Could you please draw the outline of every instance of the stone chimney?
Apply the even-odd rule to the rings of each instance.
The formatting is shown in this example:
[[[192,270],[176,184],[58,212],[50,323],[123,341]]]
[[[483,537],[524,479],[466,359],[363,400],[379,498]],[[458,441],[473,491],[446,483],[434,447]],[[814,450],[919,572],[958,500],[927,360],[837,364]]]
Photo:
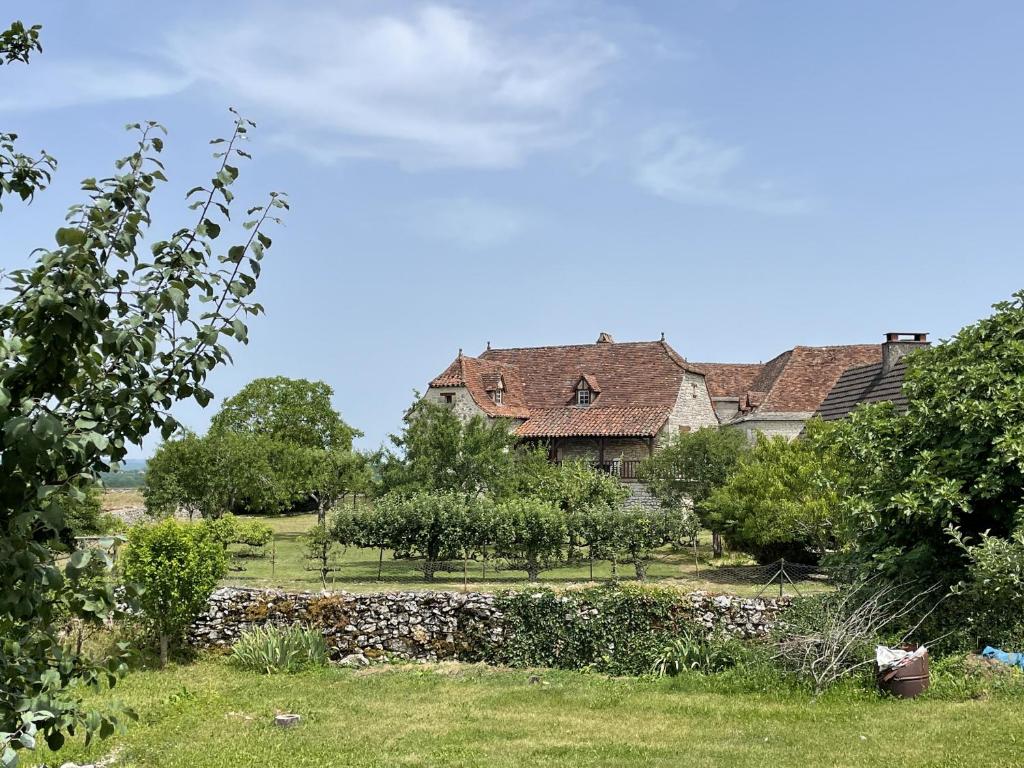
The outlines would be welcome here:
[[[927,337],[927,333],[888,332],[882,347],[883,374],[889,372],[898,361],[907,354],[921,348],[930,346]]]
[[[601,332],[596,342],[596,343],[601,344],[607,343],[608,344],[614,343],[613,337],[609,333],[605,332]]]

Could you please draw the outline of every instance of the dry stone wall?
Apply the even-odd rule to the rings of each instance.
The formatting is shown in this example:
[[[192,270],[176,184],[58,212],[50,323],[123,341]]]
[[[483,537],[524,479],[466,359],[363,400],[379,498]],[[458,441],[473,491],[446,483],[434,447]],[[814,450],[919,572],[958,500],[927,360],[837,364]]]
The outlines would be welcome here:
[[[205,611],[189,630],[190,641],[197,647],[226,649],[247,629],[257,626],[302,624],[321,628],[333,657],[360,653],[370,658],[383,655],[431,661],[446,659],[478,660],[504,641],[503,617],[494,595],[478,593],[437,592],[394,592],[358,595],[346,593],[291,593],[274,590],[222,588],[214,592]],[[790,602],[788,598],[745,598],[694,592],[682,599],[692,607],[692,619],[709,630],[720,630],[746,639],[767,633]]]

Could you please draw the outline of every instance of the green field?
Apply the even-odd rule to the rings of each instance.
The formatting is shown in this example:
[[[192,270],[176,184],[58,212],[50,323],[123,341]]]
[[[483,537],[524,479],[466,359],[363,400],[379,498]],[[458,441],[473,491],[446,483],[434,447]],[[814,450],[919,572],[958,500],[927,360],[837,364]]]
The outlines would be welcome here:
[[[396,560],[386,551],[381,561],[379,550],[352,548],[342,551],[339,547],[334,564],[335,570],[328,577],[327,589],[366,592],[385,590],[443,589],[492,591],[526,583],[525,572],[509,570],[495,573],[494,565],[471,561],[450,563],[448,570],[437,573],[432,582],[425,582],[417,560]],[[274,542],[258,557],[245,556],[245,547],[233,546],[232,569],[223,582],[228,585],[251,587],[273,587],[296,591],[323,589],[320,574],[305,557],[301,536],[317,521],[314,514],[260,518],[274,528]],[[649,580],[664,586],[676,586],[682,589],[754,595],[761,589],[761,585],[706,578],[714,572],[710,564],[710,543],[706,535],[698,549],[696,562],[693,551],[667,547],[657,552],[648,572]],[[590,564],[583,563],[545,571],[540,578],[542,584],[555,587],[590,581]],[[594,564],[594,581],[604,581],[613,578],[611,562],[599,561]],[[636,576],[631,564],[618,565],[617,578],[632,580]],[[798,585],[801,592],[821,590],[821,585],[805,582]],[[767,593],[778,595],[778,587],[773,585]],[[786,594],[793,594],[793,588],[786,585]]]
[[[648,766],[811,767],[828,766],[1019,766],[1024,740],[1019,695],[1002,694],[980,700],[888,700],[862,689],[837,690],[816,700],[800,690],[758,694],[738,675],[688,675],[674,679],[611,679],[584,673],[540,671],[540,681],[530,681],[530,672],[451,664],[372,667],[358,671],[331,668],[294,675],[264,676],[238,671],[220,659],[205,659],[193,665],[131,674],[115,692],[141,716],[124,734],[86,748],[74,741],[57,756],[34,755],[41,763],[88,762],[115,752],[117,768],[206,768],[360,766],[476,766],[498,768],[517,766]],[[270,724],[276,712],[302,714],[302,724],[287,730]]]

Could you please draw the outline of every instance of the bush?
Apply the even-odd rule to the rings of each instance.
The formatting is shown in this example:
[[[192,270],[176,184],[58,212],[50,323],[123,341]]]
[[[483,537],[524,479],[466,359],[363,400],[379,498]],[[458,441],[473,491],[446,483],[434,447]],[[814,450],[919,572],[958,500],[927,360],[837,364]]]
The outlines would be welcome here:
[[[102,512],[102,491],[98,486],[92,485],[85,492],[84,498],[77,500],[68,496],[64,504],[65,526],[72,537],[101,535],[113,532],[119,527],[119,521],[112,514]]]
[[[211,593],[227,570],[227,560],[223,545],[213,535],[208,525],[184,523],[171,518],[156,524],[135,526],[130,531],[120,561],[124,580],[143,588],[138,601],[147,622],[158,638],[160,646],[160,660],[162,665],[167,662],[169,643],[181,639],[189,625],[203,610]]]
[[[696,629],[685,629],[680,635],[674,638],[662,648],[651,670],[658,676],[674,676],[683,672],[694,671],[705,674],[716,673],[736,666],[745,656],[745,648],[739,640],[720,633],[712,634]]]
[[[236,520],[234,543],[242,544],[253,549],[261,549],[273,540],[273,528],[257,519]]]
[[[297,672],[307,668],[326,665],[328,653],[323,636],[319,631],[298,626],[284,627],[267,626],[254,628],[243,633],[233,646],[230,661],[243,669],[265,674]]]
[[[589,669],[616,674],[639,675],[649,673],[663,648],[675,637],[693,629],[685,599],[673,590],[619,585],[591,587],[577,592],[559,594],[549,590],[503,593],[497,597],[497,606],[505,616],[505,640],[500,646],[489,650],[490,662],[514,666]]]

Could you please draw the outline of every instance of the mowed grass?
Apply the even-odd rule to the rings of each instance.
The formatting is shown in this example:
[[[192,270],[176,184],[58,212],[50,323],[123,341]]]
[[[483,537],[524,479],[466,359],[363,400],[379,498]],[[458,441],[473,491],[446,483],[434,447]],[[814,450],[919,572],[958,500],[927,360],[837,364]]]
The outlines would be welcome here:
[[[343,550],[339,547],[332,559],[333,571],[328,575],[327,589],[361,593],[388,590],[419,590],[423,589],[493,591],[527,584],[525,572],[512,570],[495,572],[494,564],[475,561],[450,563],[429,582],[425,581],[418,560],[396,560],[386,550],[381,561],[381,551],[351,547]],[[223,582],[227,585],[250,587],[271,587],[295,591],[322,590],[323,586],[318,568],[306,556],[302,535],[317,523],[315,514],[260,517],[274,529],[274,540],[260,556],[246,556],[246,547],[233,546],[231,570]],[[762,588],[762,584],[721,579],[710,565],[710,534],[701,539],[696,561],[693,551],[666,547],[656,552],[648,572],[649,582],[682,589],[748,595],[757,594]],[[589,562],[547,570],[540,575],[540,584],[552,587],[564,587],[591,581]],[[607,581],[613,578],[612,563],[598,560],[593,566],[594,581]],[[627,580],[635,580],[635,570],[630,563],[619,563],[615,577]],[[801,593],[820,591],[823,585],[802,581],[797,586]],[[764,593],[778,595],[778,584],[773,584]],[[794,588],[786,583],[785,594],[794,594]]]
[[[89,762],[114,753],[119,768],[204,768],[360,766],[605,767],[658,766],[798,767],[839,766],[1020,766],[1024,740],[1018,697],[960,702],[932,700],[896,701],[858,690],[829,693],[816,700],[801,691],[771,694],[743,692],[735,679],[689,675],[674,679],[610,679],[584,673],[539,671],[540,682],[530,681],[530,672],[451,664],[374,667],[360,671],[332,668],[295,675],[263,676],[234,669],[224,659],[205,659],[192,665],[131,674],[113,693],[141,715],[123,734],[85,747],[74,739],[57,756],[42,751],[31,756],[40,763]],[[300,713],[303,722],[288,730],[271,725],[278,712]]]

